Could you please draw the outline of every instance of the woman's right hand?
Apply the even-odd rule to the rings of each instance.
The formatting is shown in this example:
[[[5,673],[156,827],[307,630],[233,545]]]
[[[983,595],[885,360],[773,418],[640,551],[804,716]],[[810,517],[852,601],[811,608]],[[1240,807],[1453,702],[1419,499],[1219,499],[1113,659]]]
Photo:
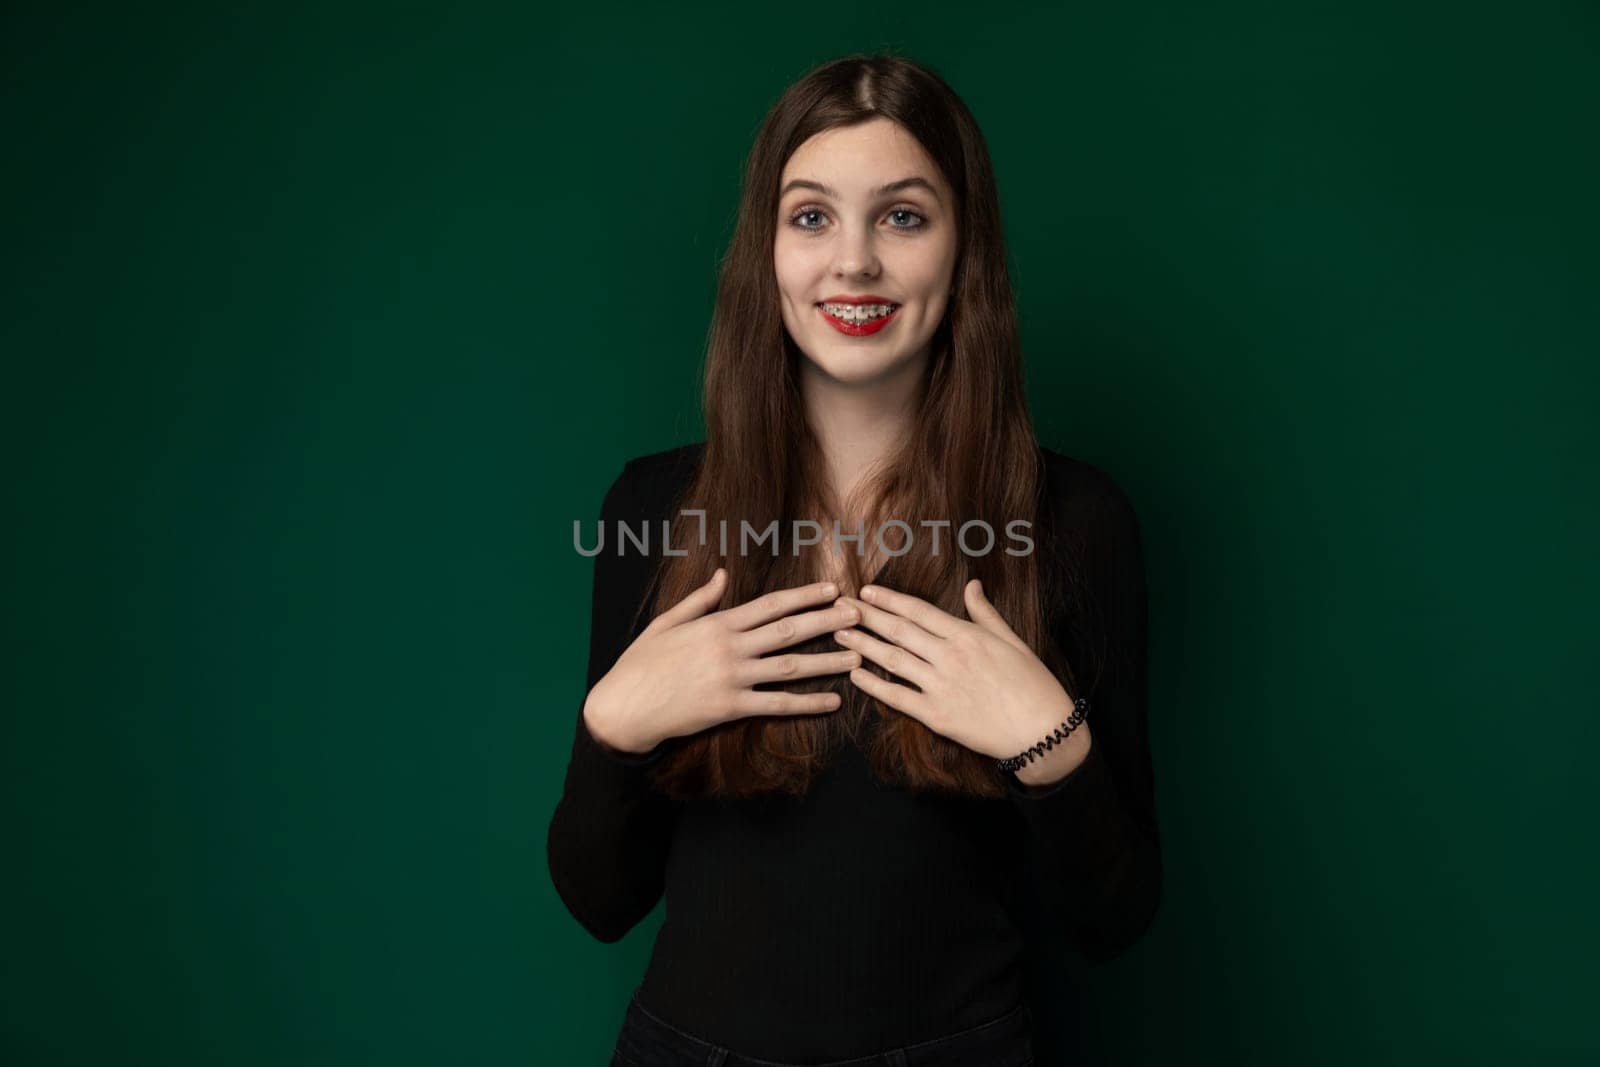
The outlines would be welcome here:
[[[653,619],[590,691],[582,714],[592,736],[607,747],[625,754],[645,754],[670,737],[689,735],[729,720],[756,715],[814,714],[838,709],[838,694],[754,690],[755,684],[846,672],[862,664],[856,651],[768,656],[764,654],[834,630],[854,626],[860,619],[855,606],[815,607],[838,598],[836,584],[827,582],[769,592],[731,609],[709,611],[721,598],[727,581],[725,568],[719,568],[709,581]]]

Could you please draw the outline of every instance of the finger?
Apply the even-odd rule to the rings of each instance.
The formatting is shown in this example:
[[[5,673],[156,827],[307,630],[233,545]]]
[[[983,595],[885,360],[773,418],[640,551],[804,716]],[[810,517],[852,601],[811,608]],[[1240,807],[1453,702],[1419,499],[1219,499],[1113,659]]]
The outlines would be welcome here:
[[[869,695],[875,697],[891,707],[926,722],[926,696],[907,687],[887,681],[860,667],[850,672],[849,680]]]
[[[841,597],[839,602],[853,604],[860,610],[862,618],[861,623],[885,640],[902,647],[930,663],[938,661],[942,639],[931,634],[909,619],[884,610],[862,601],[847,597]]]
[[[734,710],[737,716],[805,714],[837,710],[841,703],[839,695],[831,692],[811,693],[792,693],[780,690],[772,691],[743,690],[735,695]]]
[[[833,600],[838,594],[836,583],[830,581],[769,592],[722,613],[730,628],[740,631],[747,631],[765,623],[824,601]]]
[[[800,642],[841,627],[853,626],[860,621],[860,610],[852,604],[841,604],[834,607],[781,618],[738,636],[734,646],[745,655],[753,657]]]
[[[835,633],[836,640],[893,673],[914,683],[925,691],[935,676],[931,665],[904,648],[880,640],[859,630],[842,630]]]
[[[720,599],[726,585],[726,568],[718,567],[708,581],[688,594],[676,604],[656,616],[645,628],[645,633],[668,628],[693,620],[711,610]]]
[[[1032,652],[1025,643],[1012,629],[1001,614],[987,598],[984,594],[980,580],[974,579],[968,583],[964,591],[964,595],[969,615],[974,623],[991,633],[1006,640],[1014,646],[1022,650]]]
[[[736,672],[737,684],[747,686],[788,679],[841,673],[861,665],[863,655],[854,651],[812,654],[789,654],[751,659],[740,665]]]
[[[957,631],[964,620],[959,620],[924,600],[901,592],[890,590],[878,585],[869,585],[862,587],[860,599],[878,608],[909,619],[928,632],[939,637],[948,637]]]

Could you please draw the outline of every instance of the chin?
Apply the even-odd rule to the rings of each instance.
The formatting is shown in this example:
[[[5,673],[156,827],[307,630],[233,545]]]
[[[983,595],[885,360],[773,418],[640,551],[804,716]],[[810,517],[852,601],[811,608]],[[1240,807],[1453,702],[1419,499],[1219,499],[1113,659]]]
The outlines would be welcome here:
[[[907,360],[899,354],[865,354],[860,349],[843,351],[826,348],[820,351],[814,349],[804,353],[809,362],[825,376],[845,384],[865,384],[890,376],[904,366]]]

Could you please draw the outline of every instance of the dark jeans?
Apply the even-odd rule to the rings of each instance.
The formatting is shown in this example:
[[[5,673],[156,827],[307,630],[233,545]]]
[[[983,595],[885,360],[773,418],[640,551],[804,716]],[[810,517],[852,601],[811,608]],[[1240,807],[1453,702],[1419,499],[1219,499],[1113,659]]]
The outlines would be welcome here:
[[[809,1067],[1028,1067],[1035,1063],[1031,1040],[1031,1013],[1025,1003],[987,1023],[935,1039],[858,1058],[831,1061]],[[610,1067],[807,1067],[740,1055],[682,1031],[649,1013],[640,1005],[635,993],[628,1006]]]

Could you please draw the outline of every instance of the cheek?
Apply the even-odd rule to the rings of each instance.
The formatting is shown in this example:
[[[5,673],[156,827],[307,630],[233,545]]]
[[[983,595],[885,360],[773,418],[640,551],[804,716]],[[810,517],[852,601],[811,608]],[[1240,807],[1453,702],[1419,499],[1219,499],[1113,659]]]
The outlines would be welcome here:
[[[774,271],[780,291],[787,297],[797,293],[802,294],[807,291],[811,281],[811,273],[810,266],[804,252],[780,241],[774,248]]]
[[[916,255],[907,258],[902,265],[902,277],[913,280],[912,284],[930,307],[946,299],[953,277],[954,260],[951,250],[943,246],[918,249]]]

